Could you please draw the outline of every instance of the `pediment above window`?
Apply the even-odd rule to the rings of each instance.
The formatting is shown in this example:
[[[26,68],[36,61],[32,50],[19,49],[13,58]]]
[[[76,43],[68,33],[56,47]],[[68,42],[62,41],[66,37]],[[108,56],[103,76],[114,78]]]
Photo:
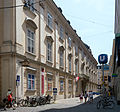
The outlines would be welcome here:
[[[77,57],[75,60],[75,62],[76,64],[79,60]]]
[[[65,50],[64,46],[59,46],[59,50],[64,51]]]
[[[54,41],[52,37],[53,36],[48,36],[47,34],[46,39],[52,42]]]
[[[38,28],[36,24],[33,20],[29,18],[25,18],[25,22],[36,30]]]
[[[72,57],[73,56],[70,52],[70,54],[68,54],[68,57]]]

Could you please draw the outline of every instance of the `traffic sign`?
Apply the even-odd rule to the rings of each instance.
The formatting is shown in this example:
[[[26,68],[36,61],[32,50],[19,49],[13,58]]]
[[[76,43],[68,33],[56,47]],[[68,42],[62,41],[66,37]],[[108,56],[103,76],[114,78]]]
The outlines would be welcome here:
[[[100,64],[106,64],[108,62],[108,58],[107,54],[101,54],[98,56],[98,60]]]
[[[53,88],[53,95],[57,95],[57,88]]]

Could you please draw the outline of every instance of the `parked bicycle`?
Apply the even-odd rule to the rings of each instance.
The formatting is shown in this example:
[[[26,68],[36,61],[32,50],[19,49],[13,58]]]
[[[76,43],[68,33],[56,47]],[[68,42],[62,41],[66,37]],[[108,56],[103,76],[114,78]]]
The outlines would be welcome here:
[[[113,108],[115,104],[113,100],[111,98],[107,97],[102,97],[97,103],[97,109],[100,109],[102,106],[103,108],[107,107],[112,109]]]
[[[36,97],[32,97],[26,96],[26,99],[24,99],[23,104],[23,106],[26,106],[24,107],[29,106],[35,106],[33,107],[37,106],[37,104]]]
[[[23,103],[24,99],[19,98],[15,97],[15,102],[17,106],[18,107],[22,107],[23,105]]]

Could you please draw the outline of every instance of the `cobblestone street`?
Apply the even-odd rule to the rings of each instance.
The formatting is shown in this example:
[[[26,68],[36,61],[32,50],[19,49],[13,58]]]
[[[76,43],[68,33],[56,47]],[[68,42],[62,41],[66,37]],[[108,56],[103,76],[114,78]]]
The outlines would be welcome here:
[[[1,111],[3,112],[120,112],[120,106],[118,105],[114,105],[116,106],[112,109],[107,108],[105,109],[99,109],[99,111],[96,107],[96,103],[98,98],[94,99],[94,102],[91,104],[85,103],[87,104],[81,103],[80,104],[79,98],[69,98],[71,99],[66,99],[58,100],[54,103],[53,104],[49,104],[35,107],[20,107],[15,110],[9,109],[8,109],[5,111],[2,108]]]

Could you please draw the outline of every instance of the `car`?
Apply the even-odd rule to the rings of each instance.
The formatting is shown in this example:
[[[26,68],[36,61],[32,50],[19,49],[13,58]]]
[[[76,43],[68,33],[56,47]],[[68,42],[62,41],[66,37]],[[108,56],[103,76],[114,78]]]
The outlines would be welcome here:
[[[93,95],[100,95],[100,92],[93,92]]]

